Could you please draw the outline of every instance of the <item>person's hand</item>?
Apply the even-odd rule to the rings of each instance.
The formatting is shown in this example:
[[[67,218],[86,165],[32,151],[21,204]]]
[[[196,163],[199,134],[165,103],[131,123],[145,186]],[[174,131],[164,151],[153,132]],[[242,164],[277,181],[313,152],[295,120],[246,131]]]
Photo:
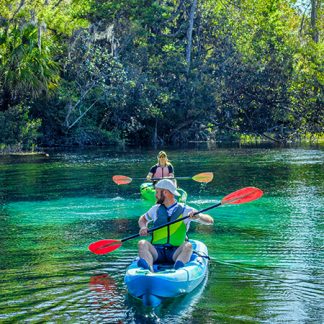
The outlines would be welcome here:
[[[199,219],[199,214],[194,214],[197,212],[195,211],[191,211],[189,214],[189,218],[193,220],[195,220]]]
[[[146,180],[150,181],[152,179],[150,178],[152,177],[148,176],[147,175]]]
[[[140,228],[139,235],[142,236],[147,236],[148,234],[148,228],[145,226],[144,226]]]

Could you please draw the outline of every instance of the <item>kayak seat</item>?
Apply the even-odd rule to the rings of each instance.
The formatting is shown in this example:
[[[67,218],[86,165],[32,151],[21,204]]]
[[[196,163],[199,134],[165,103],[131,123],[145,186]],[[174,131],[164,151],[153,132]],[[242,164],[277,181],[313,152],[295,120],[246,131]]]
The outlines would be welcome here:
[[[155,264],[153,266],[154,268],[154,272],[156,272],[168,270],[174,269],[174,264]],[[193,252],[189,261],[190,262],[195,260],[198,256],[195,252]]]
[[[174,269],[173,267],[175,266],[172,264],[155,264],[153,265],[154,271],[154,272],[158,272],[168,270]]]

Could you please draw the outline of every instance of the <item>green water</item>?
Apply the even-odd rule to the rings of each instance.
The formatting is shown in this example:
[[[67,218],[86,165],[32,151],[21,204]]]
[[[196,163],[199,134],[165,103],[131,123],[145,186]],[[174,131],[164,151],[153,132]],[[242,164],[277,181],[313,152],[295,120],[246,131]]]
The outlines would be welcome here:
[[[107,149],[50,153],[50,157],[0,157],[0,275],[0,322],[63,323],[285,323],[323,323],[323,242],[324,150],[319,148],[267,149],[263,148],[168,150],[178,176],[190,176],[207,171],[215,172],[213,183],[203,186],[193,181],[179,181],[180,186],[189,193],[188,203],[200,210],[216,203],[229,193],[246,186],[255,186],[264,190],[264,197],[249,204],[216,208],[209,212],[215,220],[214,226],[195,225],[191,228],[190,237],[202,240],[207,244],[211,258],[208,278],[197,290],[188,295],[169,300],[155,309],[144,308],[139,302],[128,295],[123,280],[126,267],[136,255],[136,239],[127,242],[119,249],[102,257],[89,253],[86,247],[92,242],[104,238],[119,239],[138,232],[137,220],[151,205],[139,197],[140,180],[134,180],[131,184],[117,187],[111,180],[112,175],[119,174],[135,177],[144,177],[155,160],[156,151],[123,150],[117,151]]]

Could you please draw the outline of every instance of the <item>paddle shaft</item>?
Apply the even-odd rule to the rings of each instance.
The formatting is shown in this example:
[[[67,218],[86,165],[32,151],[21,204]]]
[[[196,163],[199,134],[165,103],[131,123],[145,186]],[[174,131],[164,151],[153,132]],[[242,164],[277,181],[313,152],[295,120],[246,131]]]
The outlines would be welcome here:
[[[195,178],[195,176],[189,177],[191,176],[184,176],[182,177],[170,177],[156,178],[152,178],[148,180],[152,181],[166,179],[175,179],[180,180],[178,179],[183,180],[193,180],[191,179]],[[135,179],[134,177],[133,179]]]
[[[162,228],[166,226],[168,226],[183,220],[189,218],[189,215],[164,224],[150,229],[149,228],[148,233],[150,233],[157,230]],[[194,215],[196,215],[217,207],[223,204],[221,202],[214,205],[208,207],[199,211],[195,212]],[[122,242],[128,241],[129,240],[140,236],[140,234],[138,233],[120,240]]]
[[[145,178],[144,180],[152,181],[156,181],[164,179],[175,179],[186,180],[190,180],[194,178],[192,177],[165,177],[161,178],[153,178],[149,179],[149,180]],[[135,179],[134,177],[133,179]]]

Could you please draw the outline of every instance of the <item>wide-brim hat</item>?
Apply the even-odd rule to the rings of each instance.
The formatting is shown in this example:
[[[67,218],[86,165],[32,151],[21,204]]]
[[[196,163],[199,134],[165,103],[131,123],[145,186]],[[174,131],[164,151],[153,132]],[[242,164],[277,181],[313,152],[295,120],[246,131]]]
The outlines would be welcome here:
[[[161,179],[155,186],[155,188],[164,189],[169,190],[173,195],[177,196],[181,196],[181,195],[177,190],[176,186],[175,185],[171,180],[167,179]]]

